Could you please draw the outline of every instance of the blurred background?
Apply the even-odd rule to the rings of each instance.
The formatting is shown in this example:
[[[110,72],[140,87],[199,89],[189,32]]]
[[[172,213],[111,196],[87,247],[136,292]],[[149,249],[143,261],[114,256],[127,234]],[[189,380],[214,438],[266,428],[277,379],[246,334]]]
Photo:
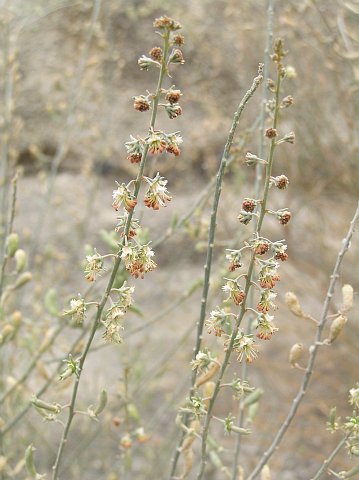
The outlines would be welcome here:
[[[79,1],[41,0],[0,0],[0,63],[1,195],[3,219],[11,203],[11,188],[7,181],[19,170],[15,229],[27,254],[33,280],[9,305],[2,318],[21,310],[24,323],[14,341],[2,346],[1,386],[5,391],[15,383],[37,353],[42,340],[57,327],[58,313],[68,306],[69,299],[88,290],[83,274],[83,258],[94,246],[103,254],[116,247],[116,215],[111,206],[114,183],[131,180],[139,167],[129,164],[124,146],[130,135],[146,135],[149,117],[134,110],[132,96],[155,90],[156,72],[139,70],[137,60],[160,42],[152,26],[154,18],[166,14],[183,24],[185,66],[174,70],[171,82],[182,90],[183,115],[174,121],[160,115],[158,126],[166,131],[181,131],[184,140],[181,157],[162,156],[149,167],[167,177],[173,199],[167,210],[140,212],[145,236],[156,245],[176,219],[182,219],[197,204],[194,214],[155,249],[158,268],[144,279],[136,281],[136,311],[129,315],[124,345],[105,345],[100,333],[85,370],[80,395],[81,410],[96,402],[101,387],[109,391],[109,405],[98,422],[76,417],[65,457],[62,478],[80,479],[167,478],[176,440],[175,416],[188,388],[191,355],[199,309],[211,199],[205,193],[217,169],[235,109],[263,61],[267,30],[267,0],[138,1],[110,0]],[[291,184],[286,192],[273,192],[273,208],[290,208],[294,219],[285,229],[269,222],[266,233],[277,239],[287,238],[290,260],[282,266],[277,317],[279,332],[261,350],[259,359],[249,368],[249,383],[265,391],[252,426],[253,434],[243,440],[242,466],[247,474],[268,445],[287,411],[300,383],[302,372],[291,369],[287,359],[290,347],[297,341],[308,347],[315,333],[315,326],[292,316],[283,302],[285,291],[295,291],[304,309],[318,318],[338,251],[356,207],[359,194],[359,2],[334,0],[275,0],[272,36],[283,38],[288,53],[284,63],[292,67],[293,77],[285,83],[283,95],[294,95],[294,105],[284,112],[280,127],[283,134],[295,130],[296,143],[278,148],[274,175],[287,174]],[[342,418],[350,413],[346,393],[358,380],[358,301],[344,333],[332,347],[320,351],[310,388],[285,441],[270,463],[274,479],[295,480],[311,477],[340,438],[325,431],[328,410],[336,404]],[[260,142],[258,124],[262,93],[258,91],[241,118],[221,198],[209,310],[224,300],[220,292],[225,268],[225,248],[239,244],[247,233],[237,218],[244,196],[253,196],[254,172],[243,161],[246,151],[256,153]],[[35,444],[37,470],[50,473],[62,428],[58,423],[44,423],[37,413],[29,409],[3,439],[2,454],[7,459],[2,478],[27,478],[20,460],[28,443]],[[5,425],[25,409],[32,394],[42,390],[81,331],[67,326],[61,330],[50,350],[35,362],[36,366],[21,387],[16,389],[3,405],[0,422]],[[126,406],[131,405],[132,428],[144,428],[147,440],[136,444],[128,454],[119,448]],[[351,283],[358,292],[358,239],[356,235],[344,262],[340,284]],[[43,398],[52,402],[67,403],[71,392],[71,382],[50,382]],[[231,466],[234,438],[227,436],[213,449],[224,466]],[[236,413],[236,402],[229,395],[217,405],[217,416]],[[209,467],[208,479],[228,478],[214,462]],[[97,300],[104,288],[106,277],[90,291],[89,300]],[[351,462],[344,451],[333,465],[343,471]],[[240,374],[240,366],[234,361],[230,369]],[[341,304],[338,293],[331,314]]]

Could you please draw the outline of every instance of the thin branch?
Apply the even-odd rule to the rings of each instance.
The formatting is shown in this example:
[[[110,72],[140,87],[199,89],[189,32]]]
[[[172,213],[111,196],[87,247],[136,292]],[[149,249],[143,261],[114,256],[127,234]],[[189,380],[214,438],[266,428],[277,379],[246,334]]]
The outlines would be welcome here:
[[[259,147],[258,154],[259,158],[264,158],[265,142],[265,138],[264,134],[265,130],[266,106],[268,99],[268,95],[267,80],[269,76],[269,67],[270,51],[273,40],[273,20],[275,0],[268,0],[266,33],[267,35],[264,56],[263,80],[262,91],[262,100],[260,116],[259,137]],[[242,437],[239,433],[236,438],[236,442],[232,473],[232,480],[236,480],[238,475],[238,467]],[[254,193],[254,198],[259,198],[263,172],[263,165],[258,162],[256,166],[256,175]],[[245,411],[241,406],[241,401],[239,401],[239,412],[238,425],[241,429],[244,425]],[[242,362],[241,377],[242,381],[246,381],[248,376],[248,366],[247,362]],[[248,316],[247,334],[251,334],[253,323],[253,316]],[[248,300],[249,306],[253,305],[253,296],[254,290],[251,288]]]
[[[212,411],[219,392],[223,377],[229,364],[230,357],[233,351],[234,344],[239,328],[247,310],[246,307],[246,299],[252,286],[252,277],[255,264],[256,254],[253,250],[248,268],[246,279],[244,300],[242,304],[234,327],[230,339],[227,349],[214,389],[213,394],[209,403],[202,434],[202,448],[200,469],[196,480],[202,480],[205,472],[206,463],[207,439],[209,433],[209,429],[212,417]],[[256,228],[256,234],[260,236],[263,221],[266,214],[266,209],[273,163],[274,159],[274,153],[276,146],[276,142],[274,138],[271,141],[266,170],[264,189],[262,199],[260,203],[260,210],[258,222]],[[276,130],[279,114],[279,97],[281,82],[281,75],[278,69],[275,98],[275,108],[272,128]]]
[[[193,358],[195,358],[201,347],[202,337],[207,305],[214,244],[217,221],[217,215],[222,186],[223,178],[230,154],[230,150],[232,145],[235,132],[238,126],[241,115],[246,105],[257,89],[263,79],[262,72],[262,65],[260,65],[258,76],[254,78],[252,85],[246,93],[237,108],[232,123],[224,149],[216,179],[216,186],[213,201],[208,239],[206,263],[204,269],[204,280],[199,320],[197,326],[197,333],[196,344],[194,349]],[[180,449],[185,435],[182,435],[173,460],[170,476],[172,478],[175,474],[176,469],[180,453]],[[196,371],[193,371],[191,384],[193,389],[196,379]]]

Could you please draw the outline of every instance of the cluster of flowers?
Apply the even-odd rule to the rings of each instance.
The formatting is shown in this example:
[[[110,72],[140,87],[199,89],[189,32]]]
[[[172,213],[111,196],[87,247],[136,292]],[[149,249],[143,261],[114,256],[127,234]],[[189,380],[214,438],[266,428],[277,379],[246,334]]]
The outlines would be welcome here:
[[[254,283],[260,292],[259,300],[255,310],[251,309],[256,314],[256,336],[262,340],[269,340],[278,329],[273,322],[274,316],[268,313],[277,308],[274,302],[277,295],[273,290],[280,277],[278,273],[279,265],[278,260],[286,261],[288,257],[286,252],[287,248],[283,240],[273,242],[263,237],[256,237],[239,250],[227,250],[226,258],[229,262],[228,269],[233,272],[242,266],[242,251],[249,248],[255,253],[255,261],[258,268],[258,283]],[[225,337],[224,348],[228,348],[232,329],[231,319],[237,319],[237,315],[223,309],[217,308],[211,312],[206,324],[209,333]],[[245,360],[250,363],[258,356],[258,348],[253,334],[246,334],[240,328],[234,342],[233,348],[238,354],[238,361]],[[239,278],[245,275],[241,275],[235,279],[228,279],[222,289],[228,296],[227,301],[231,301],[237,306],[242,305],[246,297],[246,292],[238,282]],[[266,254],[271,254],[270,258],[266,259],[258,258]]]
[[[133,217],[133,212],[138,200],[139,187],[142,180],[148,187],[143,199],[145,206],[154,210],[164,207],[172,200],[167,188],[167,180],[157,173],[153,179],[142,175],[147,154],[157,155],[166,152],[178,157],[181,152],[182,137],[179,132],[175,132],[167,134],[154,128],[155,113],[158,107],[163,107],[171,119],[178,117],[182,112],[182,107],[178,103],[183,93],[173,85],[169,89],[159,88],[155,94],[141,95],[134,97],[134,108],[138,111],[143,112],[153,109],[154,113],[151,119],[151,125],[145,138],[136,138],[131,135],[130,140],[125,143],[128,160],[134,164],[140,164],[140,169],[136,179],[127,183],[117,183],[117,188],[113,191],[112,206],[117,211],[123,209],[114,230],[123,237],[118,254],[101,255],[95,249],[92,255],[86,256],[85,277],[89,282],[94,282],[104,270],[104,260],[108,257],[114,257],[122,260],[126,270],[135,278],[143,278],[145,273],[149,272],[156,268],[156,264],[153,259],[154,253],[148,244],[142,244],[136,239],[140,226],[139,221]],[[164,50],[159,47],[153,47],[149,53],[149,57],[142,55],[138,62],[140,69],[145,70],[154,67],[161,68],[160,81],[166,73],[170,77],[169,70],[170,64],[184,64],[184,58],[180,48],[184,43],[184,37],[176,32],[181,28],[181,24],[166,16],[155,19],[154,26],[164,41]],[[115,303],[111,298],[111,305],[101,321],[105,327],[104,336],[106,340],[121,343],[122,320],[128,308],[132,303],[133,286],[127,286],[125,281],[120,289],[111,289],[118,293],[118,299]],[[71,300],[69,310],[64,313],[70,315],[76,324],[82,324],[86,314],[87,306],[97,302],[87,302],[80,296]],[[162,97],[165,103],[159,103]]]
[[[134,286],[127,286],[126,280],[119,289],[113,289],[112,291],[117,293],[118,297],[116,303],[110,297],[111,306],[107,309],[105,317],[102,322],[105,327],[104,337],[106,341],[116,343],[122,343],[122,338],[121,333],[123,329],[122,321],[128,308],[132,305],[133,301],[132,295],[134,291]]]
[[[153,270],[157,266],[152,258],[154,253],[149,246],[127,241],[136,236],[140,226],[138,220],[132,218],[133,210],[137,204],[136,181],[132,180],[128,184],[122,183],[117,183],[117,187],[113,192],[113,208],[118,212],[122,206],[124,210],[114,231],[119,232],[125,239],[121,254],[126,270],[135,278],[143,278],[145,273]],[[166,47],[164,52],[161,47],[153,47],[149,53],[149,57],[144,55],[140,57],[138,64],[142,70],[148,70],[153,67],[163,68],[167,74],[170,64],[184,64],[183,52],[178,48],[184,44],[184,37],[176,32],[181,28],[179,23],[168,17],[164,16],[154,21],[154,26],[162,31],[161,36],[168,39],[168,45],[174,47],[169,54]],[[125,143],[127,158],[132,164],[141,164],[146,158],[148,154],[158,155],[164,152],[179,156],[181,152],[180,147],[182,140],[180,132],[166,133],[151,126],[147,136],[143,138],[131,136],[129,141]],[[156,94],[140,95],[134,97],[134,107],[137,111],[144,112],[154,108],[163,107],[171,119],[181,115],[182,109],[178,102],[183,93],[173,85],[168,89],[161,88]],[[144,206],[156,210],[166,206],[172,198],[167,189],[167,180],[158,173],[152,179],[143,175],[141,179],[148,187],[144,195]],[[162,97],[167,103],[159,103]]]
[[[245,198],[242,204],[242,207],[238,218],[241,224],[247,225],[254,217],[258,217],[258,213],[256,211],[257,206],[260,202],[260,200],[253,199],[249,198]],[[269,210],[266,212],[274,215],[280,224],[284,225],[288,224],[292,216],[290,211],[286,208],[282,209],[279,209],[275,211]],[[279,176],[270,178],[270,186],[274,186],[281,190],[287,188],[289,182],[288,178],[284,174]]]
[[[249,198],[244,198],[238,219],[242,224],[247,225],[255,218],[259,219],[259,227],[251,241],[245,242],[244,247],[238,250],[228,250],[226,257],[229,262],[228,270],[233,273],[242,266],[242,252],[247,249],[251,250],[254,267],[253,271],[258,271],[257,280],[248,279],[246,274],[239,275],[236,279],[227,279],[222,289],[228,295],[227,302],[231,301],[237,306],[242,305],[241,314],[236,315],[224,309],[218,308],[212,311],[209,318],[205,323],[209,333],[224,337],[224,347],[226,351],[231,346],[238,355],[238,361],[246,360],[251,363],[258,355],[258,348],[253,334],[246,334],[240,327],[233,341],[232,333],[233,319],[237,321],[246,310],[250,310],[255,316],[255,323],[256,337],[262,340],[269,340],[278,329],[273,322],[274,316],[269,313],[277,308],[274,302],[277,295],[273,290],[280,279],[278,272],[280,261],[288,260],[287,247],[283,240],[273,242],[263,237],[259,233],[264,214],[266,213],[274,215],[281,225],[287,225],[291,218],[291,212],[286,208],[274,211],[266,208],[266,201],[269,187],[275,187],[282,191],[289,186],[289,179],[283,174],[275,177],[271,176],[271,172],[274,148],[283,142],[294,143],[295,136],[292,131],[277,141],[277,128],[268,128],[265,132],[265,136],[272,142],[268,160],[263,159],[251,153],[246,153],[246,161],[247,165],[265,164],[267,169],[266,184],[264,190],[264,200]],[[282,44],[279,40],[276,45],[273,59],[277,66],[280,78],[284,77],[286,73],[281,61],[285,54]],[[287,96],[279,104],[275,101],[269,101],[267,110],[273,119],[279,109],[288,107],[293,104],[292,96]],[[246,296],[253,285],[259,290],[259,299],[255,309],[246,306]],[[246,277],[246,284],[243,289],[238,282],[241,277]],[[267,84],[271,91],[278,86],[271,81]],[[269,258],[261,258],[265,255]],[[276,125],[276,120],[272,123]]]
[[[125,145],[127,152],[127,159],[133,164],[141,162],[144,151],[148,148],[148,152],[153,155],[157,155],[162,153],[167,152],[176,156],[180,155],[181,151],[179,147],[183,141],[179,132],[175,132],[167,134],[161,131],[150,128],[149,134],[144,139],[140,138],[136,138],[131,135],[130,137],[130,141],[126,142]]]
[[[268,313],[277,308],[274,302],[277,294],[272,290],[280,279],[278,272],[279,266],[278,260],[285,261],[288,257],[286,252],[287,248],[283,240],[272,242],[268,239],[256,236],[253,240],[238,250],[227,250],[226,258],[229,262],[228,269],[233,272],[242,266],[242,252],[246,249],[252,250],[255,255],[255,260],[258,267],[258,284],[255,284],[260,292],[256,310],[250,309],[256,313],[256,336],[262,340],[269,340],[278,329],[273,322],[274,316]],[[232,324],[231,320],[239,318],[233,313],[229,312],[225,309],[217,308],[210,313],[209,319],[205,322],[208,332],[216,335],[225,337],[224,346],[227,349],[230,339]],[[240,328],[234,342],[233,348],[238,354],[238,360],[250,362],[257,358],[258,350],[253,334],[246,334]],[[234,279],[228,279],[222,289],[228,296],[225,301],[231,301],[237,306],[242,305],[246,297],[246,293],[238,281],[244,274]],[[258,258],[266,254],[271,254],[270,258],[266,259]]]
[[[115,292],[118,296],[117,300],[115,303],[110,296],[111,306],[107,309],[105,317],[102,322],[105,327],[104,337],[107,341],[111,341],[117,343],[122,343],[122,338],[120,334],[123,329],[122,321],[128,308],[132,305],[133,301],[132,295],[134,291],[134,286],[128,286],[126,280],[121,287],[117,289],[112,289],[111,292]],[[79,294],[77,299],[76,297],[70,301],[70,309],[64,312],[65,315],[70,315],[75,324],[80,325],[83,323],[86,316],[87,306],[92,304],[95,302],[86,302]],[[73,368],[71,373],[77,373]]]

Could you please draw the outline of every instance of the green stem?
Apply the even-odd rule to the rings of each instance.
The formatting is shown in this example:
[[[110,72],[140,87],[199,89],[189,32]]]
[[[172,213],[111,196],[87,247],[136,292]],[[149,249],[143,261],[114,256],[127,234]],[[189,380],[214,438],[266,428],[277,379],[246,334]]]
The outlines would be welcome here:
[[[273,39],[273,22],[274,6],[275,0],[268,0],[267,19],[267,23],[266,34],[267,32],[266,44],[264,54],[264,59],[262,95],[262,100],[260,116],[259,137],[260,137],[258,154],[259,158],[264,158],[264,153],[265,137],[264,137],[266,113],[266,107],[268,96],[267,80],[269,76],[269,54]],[[236,480],[238,475],[238,467],[242,437],[239,433],[236,438],[236,442],[232,472],[232,480]],[[254,192],[254,198],[258,198],[260,194],[260,190],[263,172],[263,165],[258,162],[256,166],[256,176]],[[239,414],[238,425],[241,429],[244,425],[245,413],[245,409],[241,408],[241,401],[239,401]],[[241,370],[241,377],[242,381],[246,381],[248,377],[248,367],[247,362],[243,362]],[[249,316],[246,334],[251,334],[253,323],[253,316]],[[248,299],[248,304],[253,306],[253,289],[251,289],[249,298]]]
[[[256,255],[253,251],[249,264],[246,282],[244,290],[245,294],[245,299],[241,306],[240,312],[237,318],[236,324],[231,335],[229,344],[217,379],[212,397],[209,403],[202,434],[202,449],[200,469],[196,480],[202,480],[205,470],[206,462],[207,440],[210,425],[212,417],[212,411],[218,394],[220,390],[220,386],[224,375],[228,366],[234,343],[236,337],[243,318],[246,312],[246,300],[252,284],[252,276],[254,268]],[[269,189],[271,172],[274,158],[275,142],[275,138],[272,138],[271,143],[268,160],[266,167],[266,175],[263,195],[260,208],[259,218],[256,229],[256,234],[260,236],[263,221],[266,211],[266,207]],[[278,121],[279,107],[279,96],[281,81],[281,76],[278,70],[276,89],[276,103],[273,121],[273,127],[275,129]]]
[[[52,480],[58,480],[59,476],[59,468],[66,443],[73,419],[78,390],[85,361],[99,324],[101,316],[110,294],[112,288],[116,278],[117,272],[121,263],[120,249],[118,253],[106,290],[99,304],[97,313],[95,317],[89,337],[79,363],[79,374],[75,380],[69,410],[68,417],[59,446],[53,470]],[[164,42],[164,53],[156,91],[153,104],[150,127],[154,128],[156,119],[158,103],[164,76],[167,70],[166,62],[168,54],[169,44],[169,32],[167,31],[163,34]],[[138,173],[135,181],[134,196],[137,200],[139,192],[144,169],[146,164],[149,146],[146,143],[142,157]],[[134,212],[134,208],[128,216],[124,234],[124,243],[131,226],[131,222]]]
[[[214,245],[217,222],[217,215],[222,186],[223,179],[230,154],[230,150],[232,145],[235,132],[237,128],[242,113],[247,103],[254,94],[263,79],[262,72],[262,66],[260,66],[258,77],[255,77],[251,86],[242,99],[235,113],[224,149],[216,179],[216,183],[213,201],[208,238],[206,262],[204,268],[204,279],[199,320],[197,324],[197,331],[196,344],[194,349],[193,360],[200,350],[202,341],[203,330],[206,312],[210,282],[210,278]],[[185,435],[183,434],[176,449],[172,464],[170,476],[172,478],[174,476],[181,451],[181,447]],[[193,391],[196,379],[196,370],[192,374],[190,396]]]

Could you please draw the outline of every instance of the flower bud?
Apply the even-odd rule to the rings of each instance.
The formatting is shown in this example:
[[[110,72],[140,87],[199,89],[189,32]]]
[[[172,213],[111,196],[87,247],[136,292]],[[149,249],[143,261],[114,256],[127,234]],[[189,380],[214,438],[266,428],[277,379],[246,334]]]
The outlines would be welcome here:
[[[27,255],[25,251],[21,249],[18,249],[15,254],[14,259],[15,257],[16,267],[16,272],[19,273],[23,271],[26,266],[27,262]]]
[[[140,419],[140,415],[137,408],[133,403],[130,403],[126,405],[127,414],[134,420],[137,421],[141,420]]]
[[[132,447],[132,440],[129,434],[126,434],[121,438],[119,447],[123,449],[128,449]]]
[[[25,272],[19,276],[12,288],[14,289],[18,289],[22,287],[26,284],[32,280],[32,276],[31,272]]]
[[[297,74],[296,69],[292,66],[288,65],[285,69],[286,73],[286,77],[289,79],[291,79],[296,78]]]
[[[173,49],[169,57],[168,63],[180,64],[184,64],[185,62],[182,51],[179,49]]]
[[[262,389],[259,388],[255,390],[247,396],[245,398],[243,402],[243,407],[247,407],[250,406],[250,405],[258,402],[262,396],[264,392]]]
[[[143,427],[142,427],[135,429],[135,433],[137,441],[142,444],[147,442],[150,438],[150,435],[146,434]]]
[[[283,99],[281,103],[282,108],[287,108],[294,104],[293,96],[289,95]]]
[[[268,242],[264,241],[258,241],[253,245],[255,253],[258,255],[262,255],[266,254],[269,250],[270,246]]]
[[[112,423],[115,427],[119,427],[121,425],[122,421],[119,417],[113,417],[112,422]]]
[[[276,89],[276,86],[274,81],[270,78],[268,78],[267,81],[267,87],[270,91],[274,93]]]
[[[247,212],[254,212],[254,211],[256,207],[257,201],[253,199],[247,198],[245,198],[242,204],[242,209]]]
[[[170,104],[170,103],[165,105],[165,109],[170,119],[173,119],[182,114],[182,109],[180,105],[178,104]]]
[[[261,475],[261,480],[271,480],[272,478],[269,466],[267,465],[265,465],[262,470]]]
[[[179,100],[182,95],[181,91],[178,89],[172,89],[172,88],[168,90],[165,97],[168,102],[172,104],[176,104]]]
[[[139,58],[138,63],[138,64],[141,70],[148,70],[150,67],[155,66],[160,67],[160,63],[144,55],[143,55]]]
[[[178,30],[182,28],[181,24],[173,19],[165,15],[162,16],[158,18],[156,18],[153,24],[154,28],[166,29],[170,31],[173,31]]]
[[[161,60],[163,56],[163,52],[161,48],[159,47],[153,47],[150,51],[149,53],[152,59],[156,61],[161,61]]]
[[[237,217],[240,222],[241,223],[245,225],[249,224],[249,223],[252,219],[252,217],[256,214],[254,214],[250,212],[244,211],[246,210],[241,210],[239,216]]]
[[[292,292],[287,292],[285,295],[285,301],[289,309],[294,315],[299,317],[306,318],[307,316],[303,311],[301,307],[298,299],[296,295]]]
[[[14,326],[6,323],[0,332],[0,345],[5,343],[6,341],[10,339],[15,330],[15,328]]]
[[[19,243],[19,237],[17,233],[12,233],[10,234],[9,234],[6,240],[7,255],[12,258],[17,250]]]
[[[303,353],[303,344],[299,343],[296,343],[291,347],[289,355],[289,359],[290,363],[293,368],[297,367],[298,363],[298,362],[301,358]]]
[[[44,401],[38,398],[34,395],[31,400],[31,402],[35,407],[52,412],[56,414],[60,413],[61,409],[61,405],[53,403],[51,404]]]
[[[148,98],[147,96],[141,95],[139,96],[137,96],[133,97],[134,101],[133,108],[134,106],[134,109],[140,112],[144,112],[149,110],[151,106],[151,102]]]
[[[33,455],[36,449],[34,448],[32,444],[31,444],[26,448],[25,455],[25,464],[27,471],[33,478],[37,478],[38,473],[37,475],[36,469],[34,464]]]
[[[277,135],[277,130],[273,128],[268,128],[265,132],[265,136],[270,139],[274,139]]]
[[[247,421],[251,424],[254,420],[257,414],[259,407],[259,402],[254,402],[256,403],[252,403],[248,408],[247,417]]]
[[[90,417],[95,418],[105,409],[107,402],[108,396],[107,398],[107,393],[105,390],[101,390],[99,398],[99,402],[97,406],[96,406],[94,410],[91,405],[88,409],[88,412],[90,416]]]
[[[281,142],[286,142],[292,144],[294,144],[295,140],[295,134],[294,132],[290,132],[284,136],[281,140]]]
[[[341,311],[342,313],[346,313],[351,310],[351,309],[353,305],[353,288],[351,285],[347,284],[342,287],[342,302]]]
[[[278,211],[276,215],[278,220],[280,224],[285,225],[290,221],[292,215],[290,211],[286,210],[282,211]]]
[[[107,392],[104,390],[103,389],[100,393],[99,403],[98,404],[94,412],[95,415],[97,416],[103,411],[106,406],[107,402]]]
[[[279,189],[282,190],[287,188],[289,184],[289,182],[288,178],[284,175],[282,175],[275,177],[271,177],[270,182],[271,185],[273,185]]]
[[[327,425],[327,429],[332,432],[336,431],[339,427],[339,423],[338,423],[336,407],[331,408],[331,409],[329,413]]]
[[[245,157],[245,161],[248,166],[256,165],[257,163],[266,164],[267,164],[267,161],[263,159],[262,159],[255,155],[249,152],[247,152]]]
[[[174,36],[172,40],[172,43],[177,46],[181,46],[185,44],[183,35],[179,34],[178,34]]]
[[[11,323],[15,326],[13,327],[17,328],[21,325],[22,321],[22,314],[20,311],[16,311],[12,313],[11,318]]]
[[[339,315],[338,317],[334,319],[330,327],[329,335],[325,342],[326,343],[330,344],[334,342],[341,332],[347,322],[347,318],[343,315]]]

